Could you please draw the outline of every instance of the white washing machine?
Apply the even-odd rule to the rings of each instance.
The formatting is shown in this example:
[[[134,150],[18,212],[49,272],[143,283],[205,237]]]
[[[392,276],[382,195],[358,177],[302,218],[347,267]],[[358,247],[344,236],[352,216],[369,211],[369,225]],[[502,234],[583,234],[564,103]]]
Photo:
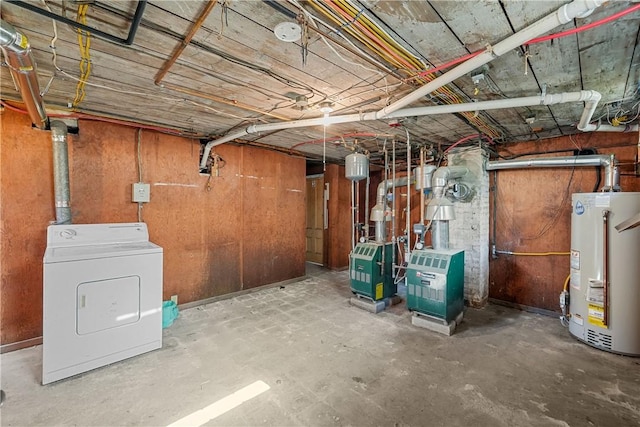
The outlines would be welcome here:
[[[150,242],[146,223],[124,223],[117,224],[52,225],[48,227],[46,251],[44,257],[43,292],[43,367],[42,383],[46,384],[162,347],[162,285],[163,251],[161,247]]]

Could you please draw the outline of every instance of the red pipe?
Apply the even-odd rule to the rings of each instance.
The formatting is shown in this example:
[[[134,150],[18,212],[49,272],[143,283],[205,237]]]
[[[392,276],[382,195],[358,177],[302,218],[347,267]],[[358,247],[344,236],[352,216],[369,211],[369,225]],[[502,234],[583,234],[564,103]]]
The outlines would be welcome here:
[[[605,24],[620,18],[635,11],[640,9],[640,3],[629,8],[605,18],[586,25],[561,32],[535,38],[523,43],[524,46],[539,43],[550,40],[564,37],[573,34],[585,31]],[[416,76],[425,76],[442,70],[472,58],[485,51],[483,50],[479,50],[448,62],[439,66],[421,72]]]
[[[493,144],[493,139],[490,137],[486,135],[482,134],[474,134],[462,138],[447,148],[444,152],[445,153],[446,153],[458,145],[475,138],[483,138],[487,140],[490,144]]]
[[[589,24],[576,28],[561,32],[532,39],[523,44],[528,45],[554,39],[563,37],[590,29],[610,22],[635,11],[640,9],[640,3],[627,9],[610,16]]]
[[[450,61],[434,68],[431,68],[425,71],[421,72],[416,76],[412,77],[413,78],[420,76],[425,76],[442,70],[458,64],[474,57],[485,51],[483,50],[479,50],[481,51],[474,52]]]
[[[49,117],[56,118],[64,118],[81,119],[111,123],[131,127],[152,130],[164,133],[166,133],[178,136],[189,137],[180,131],[175,129],[168,128],[150,125],[141,124],[118,119],[91,115],[83,113],[73,113],[71,114],[48,114]],[[13,111],[23,114],[29,114],[27,111],[14,106],[0,99],[0,105]],[[193,137],[199,135],[191,135]]]

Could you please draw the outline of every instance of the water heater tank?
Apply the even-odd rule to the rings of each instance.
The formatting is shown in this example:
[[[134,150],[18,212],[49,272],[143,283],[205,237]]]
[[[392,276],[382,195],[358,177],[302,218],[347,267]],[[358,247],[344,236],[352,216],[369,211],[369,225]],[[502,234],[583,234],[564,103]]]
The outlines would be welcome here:
[[[571,219],[570,296],[570,307],[569,329],[573,336],[596,348],[626,355],[640,356],[640,226],[634,226],[635,217],[640,213],[640,192],[617,193],[585,193],[573,194],[573,210]]]
[[[345,162],[345,175],[347,179],[354,181],[359,181],[368,177],[369,173],[369,160],[367,156],[363,154],[359,153],[352,153],[346,157]]]

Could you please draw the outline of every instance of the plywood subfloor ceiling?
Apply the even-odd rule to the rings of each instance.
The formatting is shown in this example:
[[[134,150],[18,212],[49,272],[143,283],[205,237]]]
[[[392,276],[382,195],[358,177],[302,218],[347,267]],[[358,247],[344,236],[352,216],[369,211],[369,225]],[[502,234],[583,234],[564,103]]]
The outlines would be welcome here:
[[[91,65],[84,98],[73,110],[172,128],[212,138],[255,124],[320,117],[319,103],[330,102],[336,114],[376,111],[417,88],[421,81],[408,78],[418,72],[391,62],[374,51],[382,30],[405,54],[427,67],[437,66],[492,45],[559,8],[565,1],[422,1],[350,0],[314,2],[238,0],[218,1],[159,85],[153,83],[159,71],[179,46],[207,5],[207,1],[156,1],[147,2],[133,45],[120,45],[92,36],[89,50]],[[632,120],[638,106],[640,78],[639,15],[637,11],[612,22],[566,37],[512,50],[475,73],[482,75],[475,84],[471,75],[465,75],[447,86],[445,93],[433,93],[411,106],[499,99],[588,89],[599,91],[604,96],[594,117],[606,122]],[[450,114],[407,119],[398,127],[385,120],[303,128],[248,135],[242,139],[286,150],[293,149],[311,157],[321,156],[325,139],[329,159],[344,159],[355,139],[374,154],[394,136],[405,142],[407,130],[412,144],[443,148],[470,134],[493,131],[498,142],[507,143],[576,133],[583,104],[565,104],[475,112],[466,116]],[[56,70],[52,58],[53,20],[3,0],[1,7],[2,18],[28,36],[37,63],[40,86],[47,89],[44,99],[48,111],[67,110],[75,98],[81,58],[77,31],[67,24],[57,23]],[[75,20],[79,5],[87,3],[86,24],[125,39],[138,3],[134,1],[80,1],[46,1],[52,12]],[[611,1],[598,8],[593,14],[554,29],[558,32],[586,25],[634,6],[632,1]],[[307,42],[283,42],[272,31],[280,22],[296,21],[298,14],[308,23]],[[355,39],[347,30],[364,16],[376,27],[369,39]],[[354,10],[354,19],[340,23],[319,11],[337,5]],[[2,68],[2,99],[20,100],[10,75]],[[305,96],[309,107],[301,110],[295,99]],[[32,1],[32,5],[45,8],[44,2]]]

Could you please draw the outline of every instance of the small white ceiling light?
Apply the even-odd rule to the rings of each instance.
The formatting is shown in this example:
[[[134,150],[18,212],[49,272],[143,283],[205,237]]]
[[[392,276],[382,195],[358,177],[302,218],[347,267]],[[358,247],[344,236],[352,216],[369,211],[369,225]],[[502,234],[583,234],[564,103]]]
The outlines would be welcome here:
[[[326,115],[327,115],[332,112],[333,112],[333,104],[330,102],[326,101],[319,103],[319,110]]]
[[[274,27],[274,33],[279,40],[286,42],[295,42],[300,40],[302,34],[302,30],[300,25],[294,22],[281,22]]]
[[[308,107],[308,98],[304,95],[299,95],[295,97],[295,103],[297,108],[301,110],[306,110]]]

